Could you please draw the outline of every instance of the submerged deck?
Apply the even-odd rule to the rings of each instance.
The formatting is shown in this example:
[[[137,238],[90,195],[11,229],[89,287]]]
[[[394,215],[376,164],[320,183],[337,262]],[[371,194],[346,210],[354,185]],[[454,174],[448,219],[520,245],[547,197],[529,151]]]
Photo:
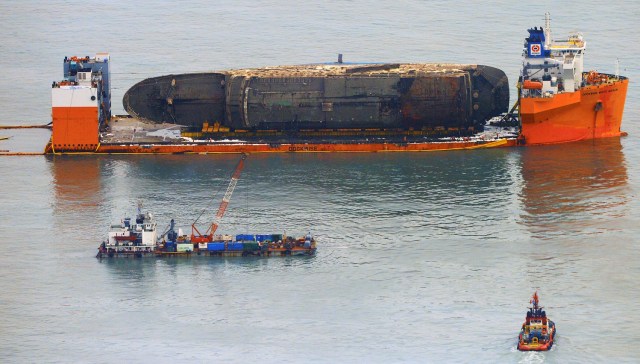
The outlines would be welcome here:
[[[155,124],[127,116],[119,116],[112,119],[107,129],[101,133],[99,146],[93,151],[82,152],[89,154],[192,154],[225,153],[272,153],[295,152],[373,152],[434,151],[488,148],[514,146],[518,144],[517,131],[512,128],[503,128],[489,127],[484,131],[473,134],[461,131],[459,136],[442,137],[440,130],[390,130],[368,129],[330,130],[302,130],[295,133],[280,131],[241,131],[218,133],[186,133],[194,137],[186,137],[181,134],[181,126],[174,124]],[[48,145],[46,153],[71,153],[74,151],[64,151],[54,150]]]

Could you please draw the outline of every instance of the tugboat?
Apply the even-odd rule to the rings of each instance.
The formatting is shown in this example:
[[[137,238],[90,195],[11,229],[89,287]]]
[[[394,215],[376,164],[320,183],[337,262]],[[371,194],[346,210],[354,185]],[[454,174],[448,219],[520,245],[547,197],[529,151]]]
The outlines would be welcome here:
[[[548,319],[544,310],[539,305],[538,295],[536,290],[530,302],[533,306],[529,308],[526,318],[519,335],[519,339],[517,348],[521,351],[545,351],[550,350],[553,344],[556,331],[554,322]]]

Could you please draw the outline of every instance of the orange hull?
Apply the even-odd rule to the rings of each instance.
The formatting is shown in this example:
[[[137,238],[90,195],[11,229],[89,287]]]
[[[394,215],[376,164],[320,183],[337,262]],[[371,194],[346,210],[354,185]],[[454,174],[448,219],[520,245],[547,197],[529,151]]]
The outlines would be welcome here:
[[[244,153],[265,153],[308,152],[314,153],[333,152],[410,152],[458,150],[514,146],[518,143],[516,139],[501,139],[487,142],[467,141],[408,143],[292,143],[288,144],[246,143],[232,143],[224,144],[218,143],[196,144],[172,144],[168,145],[152,144],[101,144],[95,149],[87,152],[92,153],[113,154],[189,154]],[[83,150],[69,148],[52,150],[50,143],[45,150],[45,153],[66,153],[83,152]]]
[[[620,129],[628,85],[628,79],[622,79],[611,83],[587,86],[578,91],[570,93],[560,93],[550,97],[524,97],[520,99],[521,134],[526,145],[552,144],[599,138],[616,137],[623,135]]]
[[[52,141],[53,151],[63,150],[86,151],[94,151],[98,147],[99,141],[98,107],[52,107],[52,114],[53,125],[52,132]]]

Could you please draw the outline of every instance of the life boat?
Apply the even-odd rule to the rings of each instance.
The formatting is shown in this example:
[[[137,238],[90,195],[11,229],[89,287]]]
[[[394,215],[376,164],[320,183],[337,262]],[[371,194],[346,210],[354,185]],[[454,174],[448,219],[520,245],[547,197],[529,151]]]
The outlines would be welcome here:
[[[541,90],[543,86],[542,82],[537,81],[525,80],[523,83],[523,88],[526,89],[530,89]]]
[[[544,310],[538,304],[538,296],[536,291],[530,302],[532,305],[527,313],[525,321],[522,326],[518,339],[517,349],[521,351],[545,351],[550,350],[553,345],[556,331],[554,322],[548,319]]]

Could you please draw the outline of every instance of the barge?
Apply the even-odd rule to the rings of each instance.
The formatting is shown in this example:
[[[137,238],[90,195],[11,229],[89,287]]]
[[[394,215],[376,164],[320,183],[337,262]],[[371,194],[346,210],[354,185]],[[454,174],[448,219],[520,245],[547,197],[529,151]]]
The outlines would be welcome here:
[[[317,152],[386,152],[470,149],[515,145],[517,134],[512,130],[482,130],[487,118],[496,116],[505,109],[508,96],[506,77],[502,71],[484,66],[444,65],[397,65],[390,68],[370,65],[333,66],[327,65],[286,67],[252,70],[229,71],[230,83],[240,76],[252,81],[255,90],[256,75],[303,74],[314,73],[314,82],[329,82],[340,75],[354,87],[359,76],[365,79],[360,84],[366,91],[375,78],[394,90],[403,82],[399,75],[425,75],[411,82],[411,98],[397,96],[385,106],[369,97],[371,104],[379,108],[393,107],[395,111],[386,110],[382,119],[375,119],[368,107],[353,102],[352,96],[341,99],[342,104],[324,103],[325,108],[344,110],[346,114],[327,121],[312,122],[296,120],[293,124],[280,114],[262,111],[260,124],[252,124],[246,120],[256,120],[253,114],[238,115],[228,110],[255,110],[247,98],[244,107],[226,105],[226,111],[216,116],[234,115],[245,124],[204,117],[210,105],[199,101],[204,74],[194,79],[178,75],[171,79],[163,77],[146,80],[136,85],[125,95],[124,102],[131,115],[111,116],[109,54],[100,52],[94,58],[65,57],[64,62],[64,80],[52,83],[52,135],[44,153],[171,154]],[[152,99],[169,85],[175,85],[170,101],[172,108],[178,107],[179,112],[164,113],[165,108]],[[261,81],[270,87],[280,84],[265,76]],[[305,86],[300,77],[293,77],[293,84]],[[474,88],[485,84],[487,96]],[[405,101],[402,112],[396,108],[401,99]],[[142,93],[148,96],[146,103],[142,101]],[[497,94],[493,88],[493,84],[500,86]],[[273,104],[269,110],[281,110]],[[194,118],[200,120],[196,130]],[[301,94],[316,94],[308,90]],[[410,117],[408,105],[413,105]],[[265,91],[267,95],[273,95],[273,91]]]
[[[175,230],[175,221],[171,219],[168,230],[158,236],[157,225],[152,214],[148,213],[142,213],[142,205],[138,203],[138,212],[135,219],[125,218],[118,224],[111,225],[107,240],[102,242],[98,249],[97,258],[133,257],[140,258],[148,256],[183,256],[200,255],[220,257],[251,256],[260,256],[269,257],[273,256],[314,255],[316,251],[316,241],[310,232],[305,236],[296,238],[282,234],[240,234],[235,236],[215,234],[228,205],[243,168],[247,156],[243,154],[230,179],[229,184],[213,221],[204,233],[200,232],[196,225],[198,219],[191,224],[192,232],[190,236],[182,233],[182,229]]]
[[[196,243],[187,235],[182,233],[182,229],[175,230],[174,220],[171,220],[171,225],[168,231],[158,236],[157,224],[151,213],[143,213],[139,210],[134,220],[129,217],[124,218],[120,224],[113,224],[108,234],[108,238],[100,244],[96,258],[100,259],[107,258],[179,257],[199,256],[222,257],[239,257],[256,256],[261,257],[294,256],[302,255],[311,257],[316,251],[316,240],[310,233],[304,236],[295,238],[284,234],[264,234],[212,235],[211,241]]]

